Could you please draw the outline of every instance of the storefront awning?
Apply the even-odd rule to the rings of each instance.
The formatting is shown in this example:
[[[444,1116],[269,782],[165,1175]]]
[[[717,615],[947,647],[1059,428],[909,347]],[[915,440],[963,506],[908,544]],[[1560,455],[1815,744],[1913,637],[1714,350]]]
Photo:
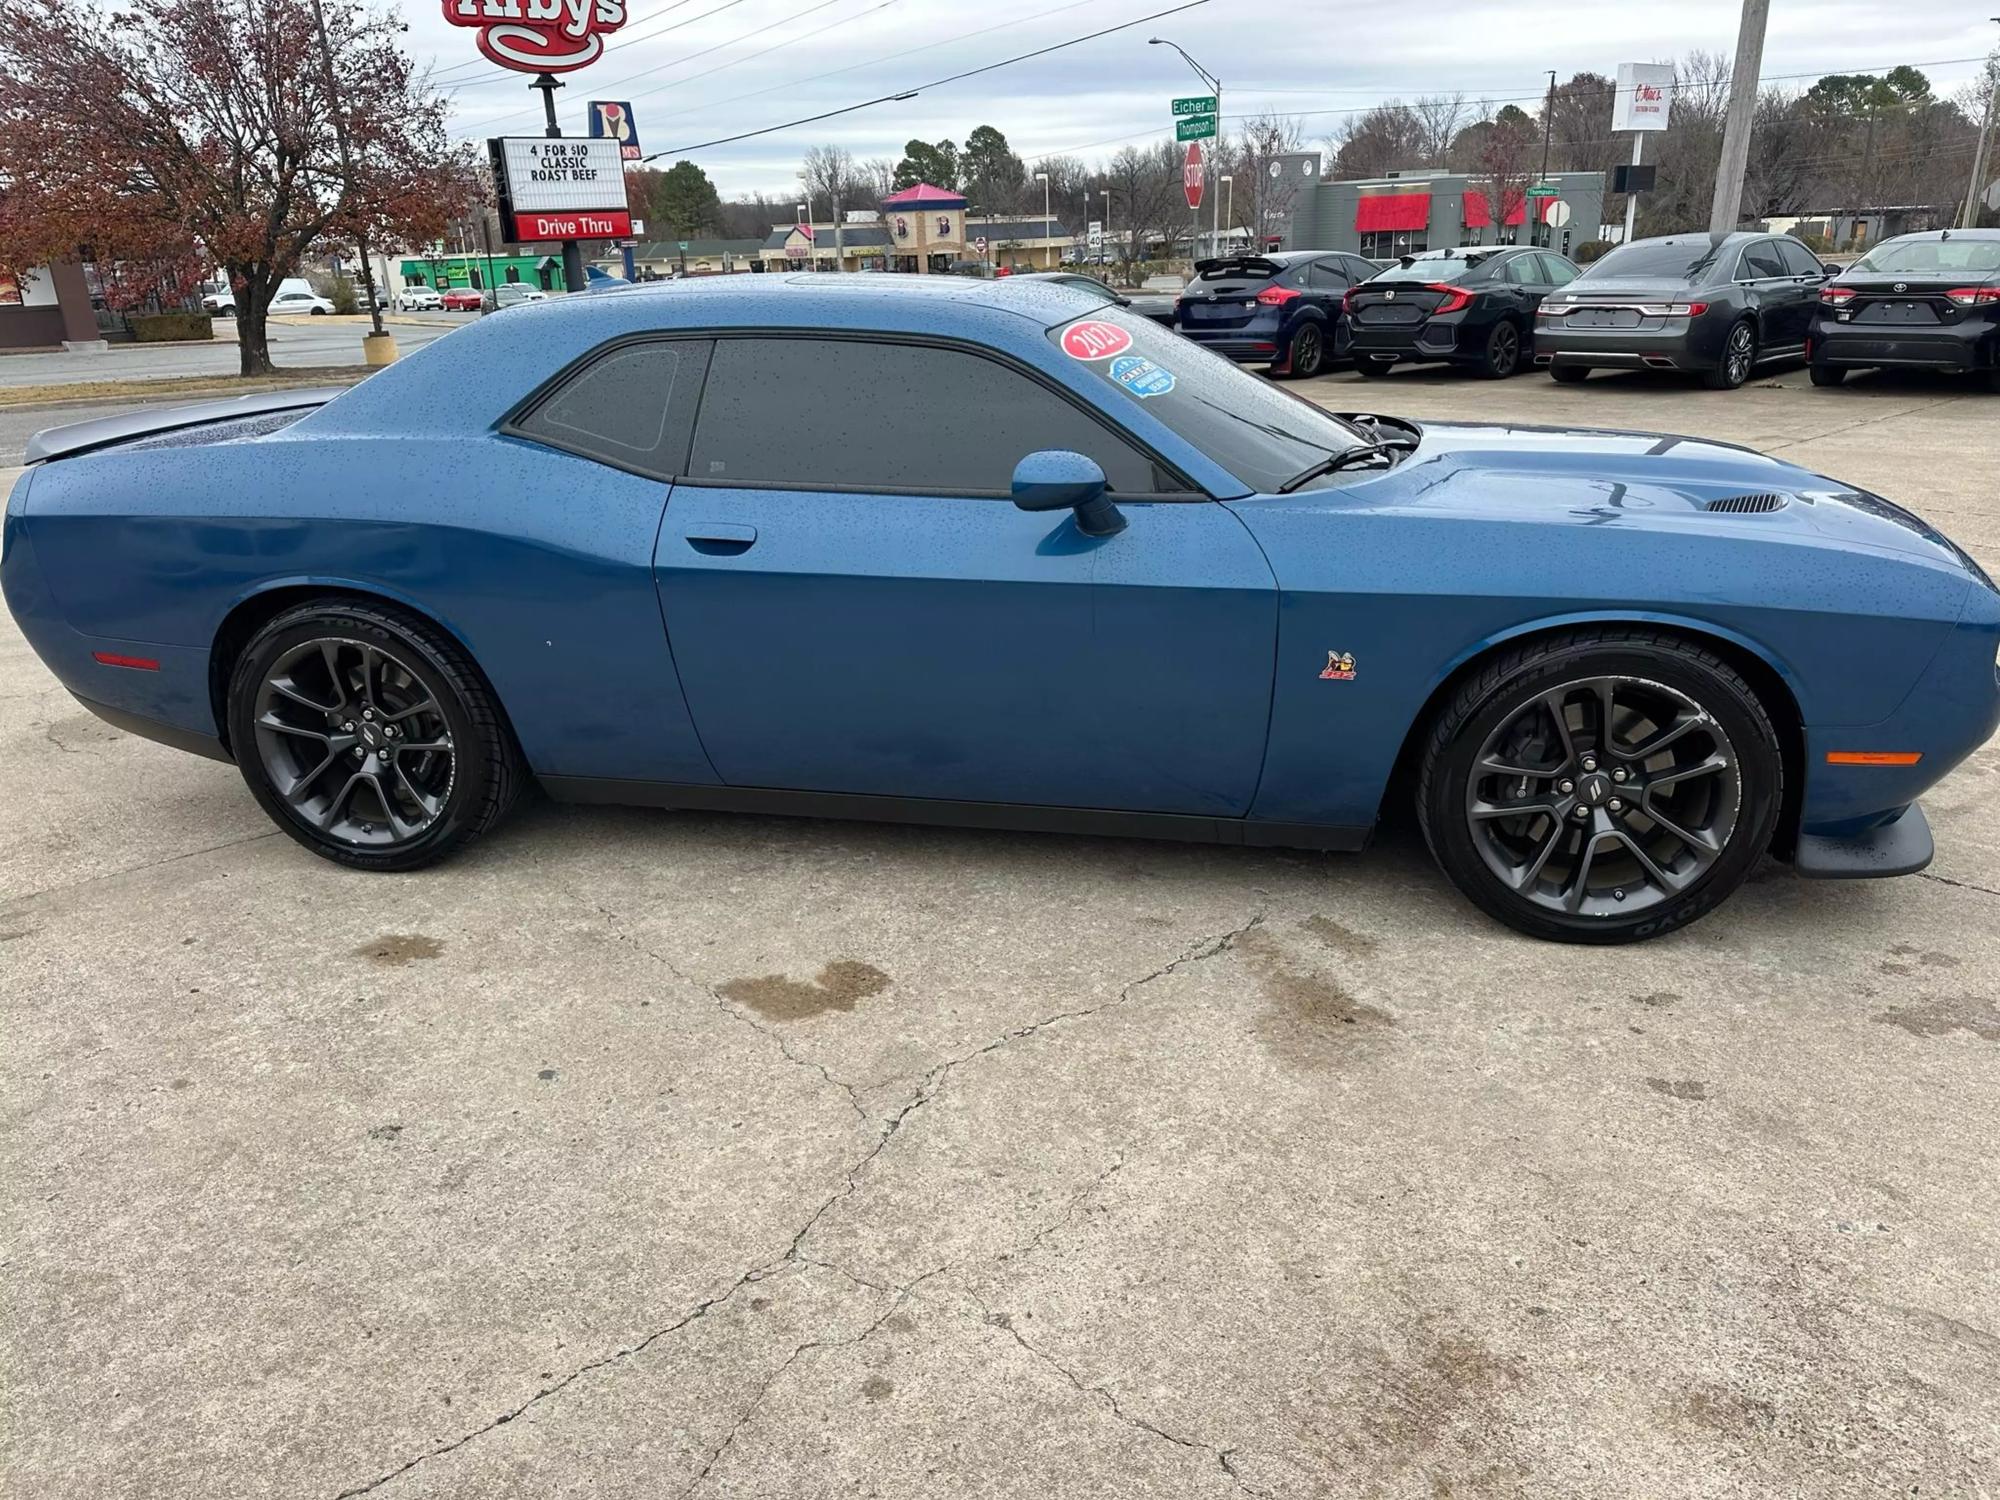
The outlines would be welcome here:
[[[1359,232],[1419,230],[1428,227],[1432,195],[1426,192],[1407,192],[1364,195],[1357,200],[1355,228]]]
[[[1463,193],[1464,225],[1469,228],[1484,228],[1492,225],[1491,209],[1487,194],[1483,189],[1467,188]],[[1508,198],[1505,226],[1518,226],[1525,223],[1526,215],[1525,201],[1519,194],[1510,192]]]

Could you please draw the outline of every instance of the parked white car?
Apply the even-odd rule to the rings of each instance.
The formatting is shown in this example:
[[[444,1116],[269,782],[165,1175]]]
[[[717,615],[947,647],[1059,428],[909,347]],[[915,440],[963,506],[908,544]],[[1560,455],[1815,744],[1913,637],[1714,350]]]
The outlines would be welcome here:
[[[307,290],[288,288],[280,291],[273,299],[268,309],[269,315],[296,314],[324,315],[333,313],[334,307],[330,301]]]
[[[406,286],[396,295],[395,304],[398,310],[409,312],[442,310],[440,294],[433,288],[425,286]]]
[[[483,304],[490,310],[500,310],[527,303],[547,300],[547,294],[540,289],[523,283],[502,283],[494,287],[486,296]]]

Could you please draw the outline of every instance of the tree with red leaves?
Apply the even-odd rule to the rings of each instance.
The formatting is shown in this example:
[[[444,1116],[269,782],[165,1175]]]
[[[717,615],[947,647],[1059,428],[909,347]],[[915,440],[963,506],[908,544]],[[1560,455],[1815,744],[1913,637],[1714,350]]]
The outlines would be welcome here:
[[[398,45],[402,22],[339,0],[325,6],[334,88],[348,136],[353,170],[344,172],[310,0],[130,0],[114,12],[88,0],[0,0],[0,264],[28,265],[87,253],[101,265],[175,264],[197,250],[226,271],[234,296],[243,375],[270,372],[265,313],[280,284],[314,249],[345,249],[365,233],[380,243],[422,243],[438,238],[470,175],[468,155],[447,145],[444,102]]]

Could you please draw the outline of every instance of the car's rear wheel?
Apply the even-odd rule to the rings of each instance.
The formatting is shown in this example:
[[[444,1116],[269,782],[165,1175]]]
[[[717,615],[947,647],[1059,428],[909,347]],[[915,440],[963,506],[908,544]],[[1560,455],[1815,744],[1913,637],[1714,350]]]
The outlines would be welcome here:
[[[1836,387],[1844,383],[1848,372],[1847,368],[1816,363],[1809,365],[1809,377],[1812,385],[1816,387]]]
[[[1465,895],[1489,914],[1530,936],[1570,942],[1613,943],[1648,938],[1683,926],[1715,907],[1743,881],[1770,844],[1783,797],[1784,764],[1776,731],[1754,691],[1728,663],[1693,642],[1667,634],[1606,629],[1558,636],[1500,655],[1461,688],[1438,717],[1425,747],[1418,802],[1425,837],[1442,868]]]
[[[1486,340],[1478,369],[1482,376],[1493,379],[1508,378],[1515,374],[1519,366],[1521,347],[1519,331],[1511,321],[1502,320],[1494,325]]]
[[[1357,372],[1365,376],[1374,377],[1386,376],[1393,366],[1394,360],[1376,358],[1365,356],[1356,356],[1354,366]]]
[[[1588,378],[1589,370],[1587,366],[1571,365],[1551,364],[1547,370],[1554,381],[1567,384],[1581,383]]]
[[[1710,389],[1729,390],[1741,387],[1753,371],[1756,359],[1756,340],[1754,327],[1747,318],[1732,326],[1725,339],[1723,349],[1715,366],[1704,374],[1704,382]]]
[[[380,871],[410,870],[440,859],[499,822],[518,796],[526,776],[510,731],[487,685],[456,644],[429,623],[390,607],[328,599],[284,611],[262,628],[242,652],[230,677],[228,711],[232,748],[248,786],[280,828],[312,851],[347,866]]]
[[[325,315],[325,309],[315,306],[309,310],[311,315],[316,316]]]
[[[1296,378],[1308,378],[1318,375],[1323,367],[1325,358],[1325,347],[1323,331],[1317,323],[1307,322],[1301,324],[1290,340],[1284,365],[1286,373]]]
[[[1986,378],[1989,389],[1995,392],[2000,392],[2000,367],[1988,372]]]

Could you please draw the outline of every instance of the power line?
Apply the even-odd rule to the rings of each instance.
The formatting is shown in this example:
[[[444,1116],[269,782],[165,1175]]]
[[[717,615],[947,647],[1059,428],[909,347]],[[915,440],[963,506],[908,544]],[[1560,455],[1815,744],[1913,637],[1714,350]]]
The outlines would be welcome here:
[[[725,0],[722,4],[700,14],[651,33],[618,34],[618,40],[605,45],[600,57],[633,45],[642,40],[650,40],[699,23],[745,2],[745,0]],[[510,69],[495,69],[490,72],[455,81],[454,87],[469,87],[518,78],[518,71]],[[662,19],[667,14],[682,8],[693,0],[677,0],[676,4],[670,6],[653,19]]]
[[[650,154],[642,160],[651,161],[666,155],[683,154],[771,134],[866,109],[888,102],[901,102],[926,91],[994,71],[1205,5],[1210,0],[1186,0],[1182,4],[1068,40],[955,74],[891,94],[795,120],[705,142]]]

